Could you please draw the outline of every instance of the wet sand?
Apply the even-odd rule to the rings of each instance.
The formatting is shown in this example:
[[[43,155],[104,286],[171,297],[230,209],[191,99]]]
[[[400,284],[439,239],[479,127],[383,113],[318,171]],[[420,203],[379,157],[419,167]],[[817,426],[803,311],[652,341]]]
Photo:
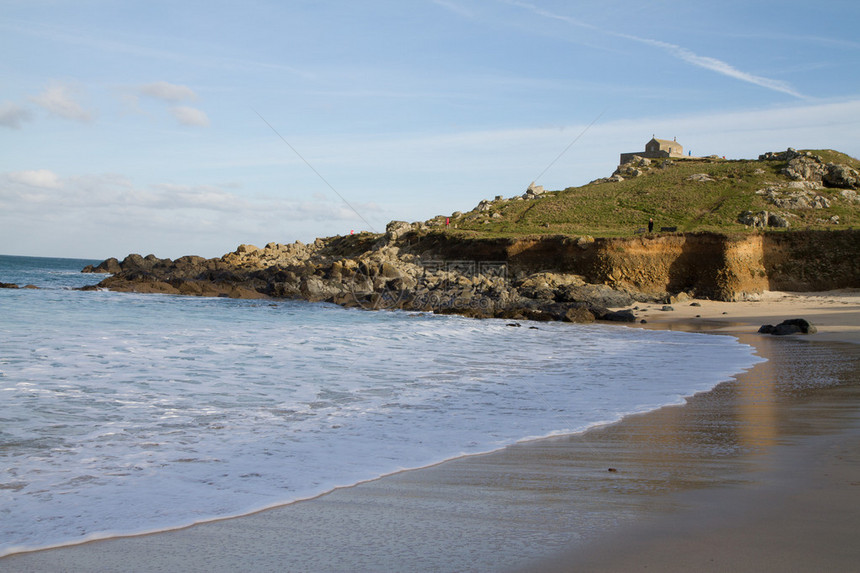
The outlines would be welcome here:
[[[691,397],[685,405],[668,407],[579,435],[520,444],[495,453],[456,460],[425,469],[405,472],[255,515],[151,535],[108,540],[0,558],[0,571],[615,571],[778,571],[851,570],[860,560],[855,531],[860,524],[860,328],[860,300],[855,292],[801,295],[770,293],[762,303],[679,302],[674,312],[643,304],[644,328],[666,328],[733,333],[769,360],[708,392]],[[760,323],[798,317],[809,318],[821,331],[811,336],[776,337],[753,334]]]

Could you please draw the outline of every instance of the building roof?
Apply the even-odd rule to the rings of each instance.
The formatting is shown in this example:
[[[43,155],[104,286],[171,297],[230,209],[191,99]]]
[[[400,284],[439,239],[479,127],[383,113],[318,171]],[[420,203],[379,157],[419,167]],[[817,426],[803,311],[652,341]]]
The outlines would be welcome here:
[[[673,146],[680,145],[677,141],[652,138],[651,142],[652,141],[657,142],[661,148],[665,146]]]

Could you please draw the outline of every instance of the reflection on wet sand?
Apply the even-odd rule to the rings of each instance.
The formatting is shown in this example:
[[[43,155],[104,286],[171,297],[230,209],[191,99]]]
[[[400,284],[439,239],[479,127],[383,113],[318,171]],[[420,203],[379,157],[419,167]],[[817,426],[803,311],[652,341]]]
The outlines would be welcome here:
[[[740,445],[749,450],[763,450],[775,445],[778,436],[777,419],[778,411],[776,401],[777,397],[776,392],[779,376],[776,364],[772,359],[767,362],[757,364],[755,376],[750,376],[746,383],[738,385],[737,413],[738,417],[737,435]],[[759,343],[759,349],[769,347],[763,351],[765,355],[774,353],[774,349],[770,347],[774,344],[774,340],[762,339]]]

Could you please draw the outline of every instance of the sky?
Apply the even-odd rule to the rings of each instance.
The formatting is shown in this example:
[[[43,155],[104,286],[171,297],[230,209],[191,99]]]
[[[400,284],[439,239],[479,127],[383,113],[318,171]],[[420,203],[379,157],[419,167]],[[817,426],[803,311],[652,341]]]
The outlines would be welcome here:
[[[390,220],[418,221],[473,208],[481,199],[522,194],[532,181],[554,191],[611,175],[620,153],[642,150],[649,138],[676,139],[692,154],[752,158],[771,150],[832,148],[860,158],[860,2],[738,1],[404,0],[322,1],[0,0],[0,225],[0,254],[105,259],[135,253],[174,258],[190,254],[216,258],[244,244],[287,243],[365,230],[382,232]]]

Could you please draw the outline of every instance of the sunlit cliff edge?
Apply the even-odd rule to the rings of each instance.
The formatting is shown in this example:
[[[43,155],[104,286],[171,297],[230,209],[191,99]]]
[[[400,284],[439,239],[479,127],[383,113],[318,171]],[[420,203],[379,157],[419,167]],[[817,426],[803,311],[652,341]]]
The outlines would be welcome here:
[[[611,176],[579,187],[549,192],[534,184],[517,197],[485,200],[469,213],[454,213],[415,223],[392,221],[383,234],[366,233],[318,239],[310,244],[241,245],[236,251],[215,259],[188,256],[173,260],[135,255],[109,260],[84,271],[112,273],[97,288],[128,291],[207,296],[294,298],[368,308],[397,308],[487,316],[561,320],[628,319],[608,310],[641,301],[671,301],[693,296],[721,300],[753,300],[767,290],[805,291],[860,287],[860,161],[831,150],[789,151],[761,155],[758,160],[725,160],[716,157],[655,160],[634,156]]]

